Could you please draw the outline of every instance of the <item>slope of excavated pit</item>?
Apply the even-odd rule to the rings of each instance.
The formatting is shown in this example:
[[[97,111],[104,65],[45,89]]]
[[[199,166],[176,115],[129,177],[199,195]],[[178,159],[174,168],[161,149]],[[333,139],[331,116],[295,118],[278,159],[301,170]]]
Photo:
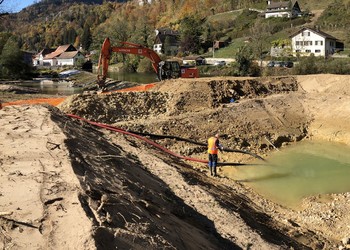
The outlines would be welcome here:
[[[218,132],[222,135],[222,139],[227,147],[250,150],[257,152],[272,147],[265,138],[280,147],[284,142],[298,141],[306,136],[309,117],[305,112],[302,103],[298,101],[298,97],[293,95],[299,89],[294,77],[282,77],[280,78],[223,78],[179,79],[166,81],[158,84],[150,92],[117,92],[103,95],[91,94],[82,94],[72,96],[63,103],[60,108],[67,113],[72,113],[99,122],[114,124],[133,131],[166,135],[173,135],[204,142],[211,135]],[[203,151],[202,147],[177,144],[171,141],[166,141],[167,146],[172,147],[181,153],[190,154]]]

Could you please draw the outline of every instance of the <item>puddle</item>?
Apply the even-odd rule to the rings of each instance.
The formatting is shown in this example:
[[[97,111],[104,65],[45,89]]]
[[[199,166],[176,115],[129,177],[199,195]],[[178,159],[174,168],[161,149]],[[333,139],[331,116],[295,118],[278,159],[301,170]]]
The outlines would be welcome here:
[[[324,142],[300,142],[297,145],[275,152],[267,159],[269,165],[239,167],[230,177],[236,180],[242,181],[249,185],[256,191],[266,197],[280,204],[292,207],[297,207],[300,203],[302,198],[318,194],[339,193],[350,191],[350,147],[343,144]]]

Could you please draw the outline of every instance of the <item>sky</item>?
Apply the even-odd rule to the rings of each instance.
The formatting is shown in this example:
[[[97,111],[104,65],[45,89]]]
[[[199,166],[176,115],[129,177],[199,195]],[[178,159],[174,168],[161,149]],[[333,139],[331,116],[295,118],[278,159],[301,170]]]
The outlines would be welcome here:
[[[15,13],[30,5],[31,5],[35,2],[40,2],[37,0],[4,0],[2,4],[0,5],[0,9],[4,11],[5,12]]]

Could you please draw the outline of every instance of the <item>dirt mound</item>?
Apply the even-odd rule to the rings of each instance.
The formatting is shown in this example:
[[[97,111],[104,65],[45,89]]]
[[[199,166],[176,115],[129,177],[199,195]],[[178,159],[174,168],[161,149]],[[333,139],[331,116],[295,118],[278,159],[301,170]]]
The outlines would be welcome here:
[[[96,95],[98,94],[82,94],[70,96],[60,105],[60,109],[67,113],[75,114],[86,118],[92,120],[107,123],[113,123],[125,120],[136,120],[158,115],[166,112],[167,94],[148,92],[115,92],[115,93]]]

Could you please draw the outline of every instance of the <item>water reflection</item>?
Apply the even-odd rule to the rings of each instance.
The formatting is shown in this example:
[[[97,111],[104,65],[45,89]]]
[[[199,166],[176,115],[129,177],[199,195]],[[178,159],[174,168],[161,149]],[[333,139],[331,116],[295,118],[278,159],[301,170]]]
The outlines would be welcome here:
[[[113,79],[116,80],[124,81],[135,82],[145,84],[149,83],[158,82],[159,81],[156,74],[154,73],[132,73],[112,72],[108,72],[108,77]]]
[[[300,203],[302,198],[317,194],[338,193],[346,192],[350,191],[350,184],[349,180],[350,172],[350,147],[343,144],[326,142],[301,142],[296,145],[274,153],[267,159],[269,165],[261,166],[254,166],[240,167],[238,171],[231,174],[231,178],[245,182],[258,192],[277,202],[291,207],[296,206]]]
[[[31,81],[26,81],[18,83],[16,83],[16,87],[17,86],[32,88],[39,89],[41,93],[46,94],[57,95],[55,94],[66,95],[70,95],[79,93],[83,92],[81,87],[74,87],[72,86],[72,82],[68,81],[60,80],[61,81],[55,80],[51,80],[43,79],[45,80]]]
[[[63,95],[70,95],[80,93],[83,91],[82,87],[76,87],[72,86],[72,82],[60,79],[53,79],[55,80],[47,79],[41,79],[43,80],[28,81],[24,81],[16,84],[16,86],[27,87],[32,88],[39,89],[41,93],[54,95],[58,94]],[[158,81],[157,77],[155,73],[127,73],[109,72],[107,77],[117,80],[122,81],[133,82],[143,84],[152,83]]]

